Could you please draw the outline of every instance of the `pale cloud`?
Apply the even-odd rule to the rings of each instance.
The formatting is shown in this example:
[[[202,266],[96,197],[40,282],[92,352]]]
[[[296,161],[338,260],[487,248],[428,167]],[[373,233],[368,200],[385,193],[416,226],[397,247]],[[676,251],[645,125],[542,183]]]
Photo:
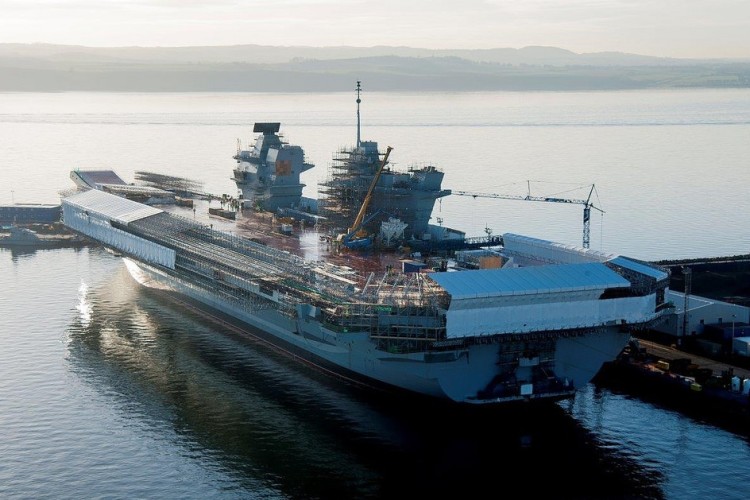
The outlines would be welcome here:
[[[100,46],[120,46],[124,45],[161,46],[260,44],[274,45],[351,46],[396,45],[432,48],[468,48],[521,47],[531,45],[557,46],[578,52],[618,51],[661,56],[686,57],[750,57],[750,34],[746,23],[750,16],[750,0],[559,0],[338,0],[0,0],[0,42],[38,42]]]

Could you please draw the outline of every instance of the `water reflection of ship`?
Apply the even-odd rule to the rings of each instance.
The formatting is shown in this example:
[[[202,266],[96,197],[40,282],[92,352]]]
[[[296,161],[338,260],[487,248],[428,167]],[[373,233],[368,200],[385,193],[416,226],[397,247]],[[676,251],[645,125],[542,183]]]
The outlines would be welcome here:
[[[609,447],[603,447],[561,407],[551,406],[543,413],[522,411],[481,412],[426,406],[405,400],[374,397],[371,392],[336,384],[312,370],[302,370],[274,352],[241,336],[229,335],[159,293],[135,286],[124,271],[108,282],[87,291],[88,320],[72,322],[68,350],[74,371],[100,393],[118,398],[114,405],[125,419],[158,428],[173,428],[175,433],[160,433],[168,447],[189,447],[193,460],[218,462],[234,483],[225,485],[228,491],[294,498],[401,498],[404,494],[461,493],[478,498],[486,496],[487,478],[515,478],[529,494],[571,498],[640,497],[645,490],[658,498],[658,478],[642,473],[639,484],[628,484],[628,477],[644,468],[631,457],[619,457]],[[554,464],[544,468],[545,481],[538,481],[539,464]],[[587,481],[574,481],[581,469],[587,471]]]
[[[324,408],[333,397],[327,388],[298,371],[293,373],[284,366],[285,359],[224,333],[219,339],[209,326],[194,319],[191,312],[165,300],[163,295],[148,293],[149,288],[136,288],[124,269],[109,283],[89,291],[87,321],[77,319],[71,326],[69,347],[75,370],[98,390],[125,400],[118,408],[135,410],[132,418],[176,426],[178,445],[195,449],[195,440],[211,460],[218,459],[241,475],[251,470],[255,478],[241,478],[239,482],[252,483],[251,491],[271,483],[293,497],[302,496],[306,474],[320,473],[329,477],[347,473],[354,477],[366,475],[346,452],[321,434],[325,432],[320,427],[331,419],[309,420],[294,409],[312,407],[318,401]],[[354,408],[347,408],[339,416],[364,417]],[[344,427],[351,422],[337,422]]]

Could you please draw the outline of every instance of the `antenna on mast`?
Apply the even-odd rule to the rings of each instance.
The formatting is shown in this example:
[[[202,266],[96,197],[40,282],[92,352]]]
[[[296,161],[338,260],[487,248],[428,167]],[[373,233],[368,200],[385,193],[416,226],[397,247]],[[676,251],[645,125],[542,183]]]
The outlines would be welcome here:
[[[356,101],[357,105],[357,140],[356,145],[358,149],[361,145],[360,130],[360,106],[361,100],[360,96],[361,90],[361,81],[358,80],[356,89],[357,97]]]

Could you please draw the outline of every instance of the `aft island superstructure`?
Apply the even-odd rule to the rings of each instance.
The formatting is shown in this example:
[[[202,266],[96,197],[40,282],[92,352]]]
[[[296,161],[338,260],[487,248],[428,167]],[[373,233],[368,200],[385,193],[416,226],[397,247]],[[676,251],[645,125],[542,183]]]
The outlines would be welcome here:
[[[660,268],[620,256],[599,253],[512,234],[503,235],[503,246],[496,251],[503,264],[497,268],[440,272],[402,272],[391,268],[361,276],[350,268],[319,261],[311,262],[291,253],[212,228],[189,219],[101,191],[91,190],[63,199],[64,223],[71,229],[120,252],[132,273],[144,284],[153,283],[190,298],[203,307],[230,315],[251,332],[314,364],[375,386],[407,391],[462,404],[499,404],[530,400],[557,400],[571,397],[594,377],[604,363],[614,359],[628,342],[632,330],[647,327],[671,309],[665,298],[669,274]]]
[[[361,139],[360,115],[361,88],[359,80],[356,87],[357,97],[357,130],[355,147],[342,147],[334,155],[333,161],[329,167],[327,178],[319,184],[319,214],[325,218],[328,226],[340,231],[351,227],[361,206],[367,202],[367,216],[359,229],[372,235],[378,235],[379,246],[393,246],[412,240],[420,241],[432,237],[435,231],[440,238],[445,236],[444,231],[429,224],[436,200],[449,195],[451,191],[441,187],[445,173],[432,165],[410,167],[406,170],[397,170],[385,162],[381,165],[381,154],[377,141],[365,141]]]

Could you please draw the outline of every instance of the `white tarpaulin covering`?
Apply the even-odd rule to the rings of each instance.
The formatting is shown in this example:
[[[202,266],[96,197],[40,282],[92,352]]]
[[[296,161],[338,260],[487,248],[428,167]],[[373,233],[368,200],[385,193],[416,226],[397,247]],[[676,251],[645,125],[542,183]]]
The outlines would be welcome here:
[[[110,220],[123,224],[164,212],[161,210],[97,190],[92,190],[62,199],[64,224],[73,230],[90,237],[120,251],[144,261],[174,269],[176,255],[175,251],[112,226]]]
[[[526,236],[509,233],[502,234],[504,251],[510,255],[521,255],[541,262],[567,264],[589,262],[604,262],[617,256],[613,254],[608,254],[598,251]]]
[[[624,278],[603,264],[597,263],[585,263],[581,264],[563,264],[543,266],[536,266],[502,269],[493,269],[437,273],[431,273],[429,276],[451,295],[453,300],[459,299],[516,295],[533,295],[554,293],[629,287],[630,283]]]
[[[600,299],[606,289],[630,287],[630,282],[600,262],[515,268],[436,273],[429,274],[452,298],[447,313],[447,335],[451,338],[469,336],[593,327],[624,322],[639,322],[653,318],[655,308],[655,295]]]

